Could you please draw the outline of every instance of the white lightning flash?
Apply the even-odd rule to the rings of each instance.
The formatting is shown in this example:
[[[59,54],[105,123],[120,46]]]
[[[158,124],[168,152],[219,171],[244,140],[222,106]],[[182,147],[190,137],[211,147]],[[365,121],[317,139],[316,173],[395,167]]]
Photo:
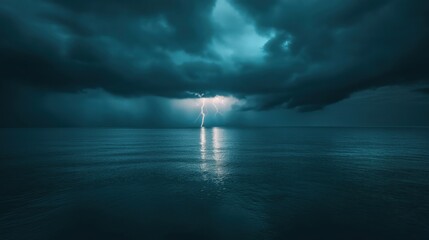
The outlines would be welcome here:
[[[206,117],[205,110],[205,106],[206,98],[202,97],[204,96],[204,93],[193,93],[189,92],[189,93],[199,97],[202,101],[200,109],[200,113],[197,119],[196,119],[197,121],[200,116],[202,118],[200,127],[202,128],[204,127],[205,115]]]
[[[195,120],[198,120],[201,116],[201,123],[200,127],[202,128],[204,127],[205,119],[207,112],[206,105],[206,101],[209,100],[215,111],[215,115],[221,114],[218,104],[224,104],[224,97],[220,96],[216,96],[211,98],[208,98],[204,97],[204,93],[196,93],[188,92],[188,93],[198,97],[201,99],[200,112],[200,113],[197,119]]]
[[[211,102],[211,103],[214,108],[216,112],[215,111],[215,115],[220,114],[219,109],[213,99]]]
[[[220,110],[219,109],[218,104],[222,104],[223,106],[224,102],[224,97],[220,96],[215,96],[215,97],[211,99],[211,103],[214,108],[216,112],[215,111],[215,115],[221,114]]]
[[[200,113],[202,121],[201,122],[201,126],[200,126],[201,128],[204,127],[205,115],[205,103],[206,99],[204,98],[202,98],[201,111]]]

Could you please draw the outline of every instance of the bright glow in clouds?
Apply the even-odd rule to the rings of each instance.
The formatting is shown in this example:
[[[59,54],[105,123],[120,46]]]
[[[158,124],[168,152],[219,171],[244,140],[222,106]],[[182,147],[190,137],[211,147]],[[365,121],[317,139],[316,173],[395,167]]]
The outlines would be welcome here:
[[[249,61],[261,61],[264,55],[263,47],[270,38],[270,36],[264,36],[259,34],[251,22],[231,5],[227,0],[217,0],[215,7],[212,13],[212,18],[218,31],[218,34],[212,43],[211,49],[222,57],[224,61],[228,62],[234,59]]]
[[[178,65],[189,62],[199,62],[214,63],[222,65],[225,69],[234,70],[234,61],[261,62],[265,55],[263,48],[264,46],[273,35],[272,33],[263,35],[257,32],[255,27],[252,22],[235,9],[227,0],[217,0],[211,16],[216,33],[209,46],[209,50],[220,58],[218,59],[201,55],[196,55],[182,50],[174,51],[166,51],[172,61]]]
[[[220,109],[221,105],[223,105],[225,104],[225,100],[226,98],[222,96],[217,96],[210,98],[206,98],[202,97],[205,95],[201,94],[197,94],[200,98],[201,104],[200,113],[199,117],[201,117],[201,123],[200,127],[204,127],[205,119],[207,111],[206,108],[206,102],[209,101],[215,112],[214,113],[216,117],[219,114],[221,114]]]
[[[204,94],[194,93],[190,93],[198,98],[190,98],[186,99],[174,100],[173,107],[177,109],[182,109],[183,113],[194,114],[194,125],[198,121],[201,128],[207,125],[212,126],[220,125],[225,121],[227,116],[231,110],[233,106],[239,102],[239,100],[233,97],[229,97],[217,95],[214,97],[204,97]]]

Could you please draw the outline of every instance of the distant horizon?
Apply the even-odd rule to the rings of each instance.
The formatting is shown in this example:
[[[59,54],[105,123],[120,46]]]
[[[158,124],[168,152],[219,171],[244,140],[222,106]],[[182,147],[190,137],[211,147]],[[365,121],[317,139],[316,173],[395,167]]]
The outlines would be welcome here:
[[[207,129],[216,128],[234,128],[238,129],[243,128],[243,129],[248,128],[305,128],[429,128],[429,125],[402,125],[392,126],[388,125],[368,126],[356,126],[358,125],[353,126],[349,125],[337,126],[322,125],[318,126],[314,125],[296,125],[292,126],[292,125],[288,126],[283,126],[207,126],[201,127],[197,126],[195,127],[189,126],[191,127],[182,126],[184,127],[176,126],[178,127],[172,126],[160,127],[154,126],[156,127],[130,127],[110,126],[112,127],[106,126],[67,126],[59,127],[55,126],[37,127],[0,127],[0,129],[32,129],[30,128],[39,129],[199,129],[203,128]]]

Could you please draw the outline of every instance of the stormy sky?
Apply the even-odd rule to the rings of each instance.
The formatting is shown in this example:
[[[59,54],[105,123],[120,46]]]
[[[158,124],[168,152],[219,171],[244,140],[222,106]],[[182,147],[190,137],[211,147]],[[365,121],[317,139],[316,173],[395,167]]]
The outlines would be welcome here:
[[[224,96],[226,103],[222,102],[221,113],[217,114],[212,106],[207,106],[207,126],[364,126],[429,125],[429,1],[423,0],[153,0],[1,0],[0,5],[0,59],[1,127],[199,127],[200,95],[207,97]]]

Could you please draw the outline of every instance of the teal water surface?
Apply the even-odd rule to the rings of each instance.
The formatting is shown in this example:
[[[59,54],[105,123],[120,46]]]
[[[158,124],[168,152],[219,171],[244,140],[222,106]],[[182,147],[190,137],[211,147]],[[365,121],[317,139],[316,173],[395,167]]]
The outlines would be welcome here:
[[[199,129],[0,129],[0,239],[304,239],[429,239],[429,128],[272,128],[250,129],[207,128]]]

